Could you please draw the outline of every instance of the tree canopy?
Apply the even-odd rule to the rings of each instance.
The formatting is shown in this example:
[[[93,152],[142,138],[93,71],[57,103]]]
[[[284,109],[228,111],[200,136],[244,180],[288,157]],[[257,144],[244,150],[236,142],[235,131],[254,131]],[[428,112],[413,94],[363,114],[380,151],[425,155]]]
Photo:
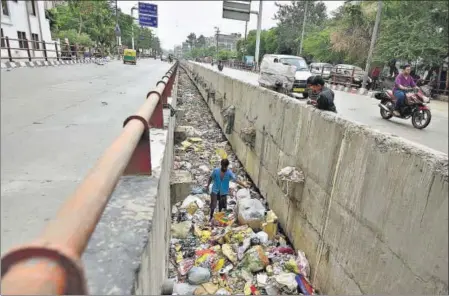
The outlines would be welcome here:
[[[131,16],[122,12],[120,9],[116,12],[114,1],[103,0],[89,1],[82,1],[70,0],[63,4],[59,5],[49,11],[47,15],[50,19],[52,35],[58,38],[68,38],[70,43],[74,43],[89,47],[96,46],[103,50],[107,49],[112,50],[116,45],[115,25],[116,23],[116,14],[121,33],[122,44],[132,48],[132,31],[134,34],[135,48],[153,49],[160,53],[161,48],[159,39],[152,33],[151,29],[138,26]]]

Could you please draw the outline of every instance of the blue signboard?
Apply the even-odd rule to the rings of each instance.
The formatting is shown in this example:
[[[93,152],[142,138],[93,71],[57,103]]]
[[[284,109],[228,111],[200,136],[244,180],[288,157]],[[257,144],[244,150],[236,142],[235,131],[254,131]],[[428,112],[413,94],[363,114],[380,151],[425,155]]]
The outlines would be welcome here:
[[[139,14],[139,25],[147,27],[151,27],[156,28],[158,27],[158,20],[157,16],[153,16],[147,15]]]
[[[155,16],[157,17],[158,13],[157,9],[157,5],[149,3],[139,2],[138,5],[139,15],[142,14],[148,15]]]

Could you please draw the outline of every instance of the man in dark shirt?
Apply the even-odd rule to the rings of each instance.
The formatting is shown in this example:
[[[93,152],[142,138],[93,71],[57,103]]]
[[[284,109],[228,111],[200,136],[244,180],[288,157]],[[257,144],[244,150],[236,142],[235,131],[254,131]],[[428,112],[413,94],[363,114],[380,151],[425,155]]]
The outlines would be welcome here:
[[[334,92],[330,89],[324,86],[326,84],[321,76],[315,76],[311,83],[311,87],[314,93],[318,94],[318,98],[316,99],[316,103],[311,103],[319,109],[327,111],[329,111],[337,113],[337,111],[334,102]]]
[[[303,97],[304,99],[308,99],[314,101],[316,101],[318,94],[314,93],[311,87],[311,84],[315,76],[310,76],[307,80],[306,82],[307,88],[305,92],[303,93]]]

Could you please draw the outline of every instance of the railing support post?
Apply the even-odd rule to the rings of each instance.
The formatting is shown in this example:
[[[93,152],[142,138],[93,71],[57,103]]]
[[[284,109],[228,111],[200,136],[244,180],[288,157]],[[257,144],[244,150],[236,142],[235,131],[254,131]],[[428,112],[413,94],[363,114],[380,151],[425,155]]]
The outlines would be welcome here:
[[[28,59],[31,63],[32,60],[30,48],[29,43],[27,39],[24,39],[24,42],[26,42],[27,48]]]
[[[13,62],[11,51],[10,44],[8,36],[6,36],[5,39],[7,48],[8,56],[10,62]]]
[[[125,127],[128,122],[132,120],[137,120],[141,121],[145,125],[145,129],[139,141],[123,174],[124,175],[151,175],[152,173],[151,155],[150,134],[150,127],[147,121],[142,117],[135,115],[128,117],[124,122],[123,127]]]
[[[46,43],[44,42],[42,42],[44,55],[45,59],[45,61],[48,61],[47,52],[46,47]]]
[[[59,61],[59,57],[58,46],[57,42],[55,42],[55,48],[57,61]]]
[[[149,123],[150,127],[157,128],[163,128],[164,121],[163,120],[163,104],[164,106],[163,99],[163,95],[160,94],[156,91],[150,91],[147,96],[148,100],[152,94],[154,94],[158,96],[158,101],[153,113],[150,119]],[[162,80],[158,82],[158,84],[161,82],[165,84],[165,89],[168,85],[163,81]]]

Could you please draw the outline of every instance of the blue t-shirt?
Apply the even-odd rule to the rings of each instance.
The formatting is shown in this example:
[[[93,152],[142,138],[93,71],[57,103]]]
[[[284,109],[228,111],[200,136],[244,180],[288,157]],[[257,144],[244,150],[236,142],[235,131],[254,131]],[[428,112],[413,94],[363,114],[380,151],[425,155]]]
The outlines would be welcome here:
[[[233,172],[229,169],[225,172],[223,179],[220,178],[220,174],[221,170],[220,168],[216,168],[212,171],[211,176],[213,183],[212,189],[212,193],[222,195],[228,195],[229,193],[229,184],[231,180],[236,182],[236,177]]]

